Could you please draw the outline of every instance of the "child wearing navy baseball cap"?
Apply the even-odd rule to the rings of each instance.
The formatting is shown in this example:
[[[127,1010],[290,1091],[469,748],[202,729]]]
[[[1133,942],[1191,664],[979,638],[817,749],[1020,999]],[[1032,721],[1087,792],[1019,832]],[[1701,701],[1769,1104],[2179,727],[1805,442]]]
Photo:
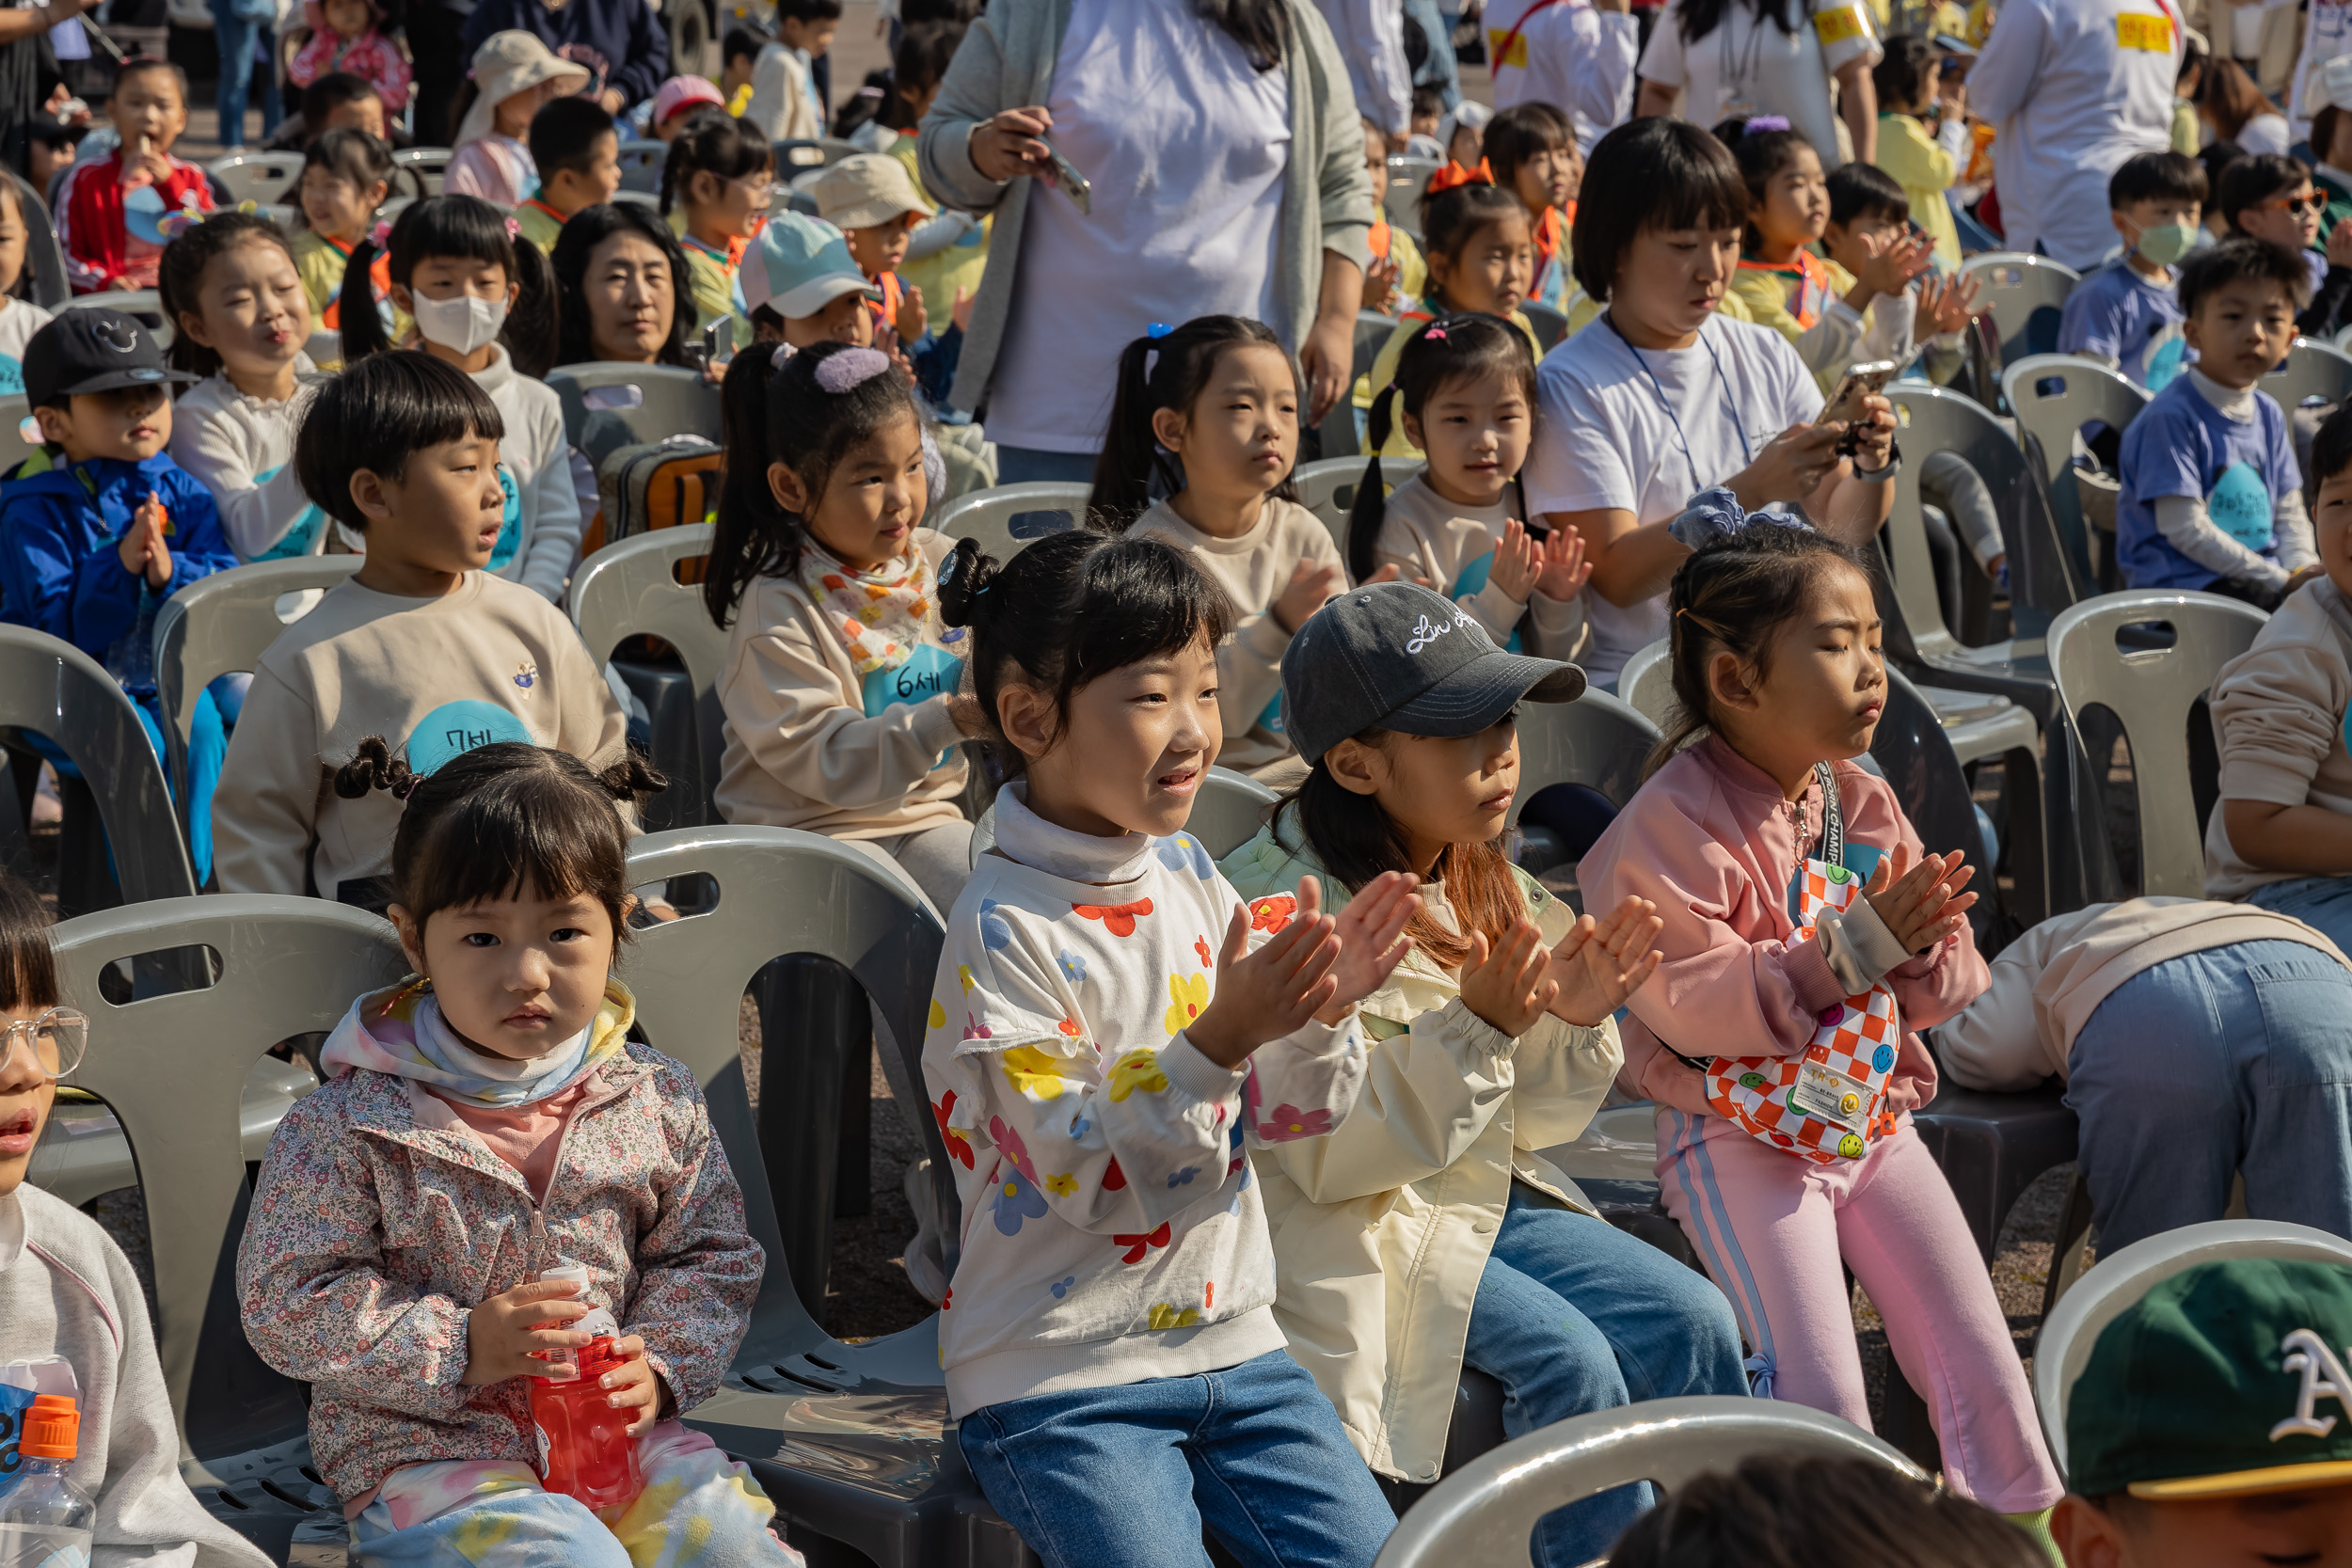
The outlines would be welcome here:
[[[1303,879],[1353,894],[1391,870],[1424,881],[1411,951],[1363,1006],[1368,1049],[1365,1093],[1328,1139],[1275,1146],[1256,1155],[1279,1261],[1275,1310],[1295,1355],[1339,1409],[1351,1439],[1376,1473],[1419,1483],[1438,1478],[1463,1365],[1502,1381],[1509,1434],[1640,1398],[1746,1393],[1740,1336],[1725,1300],[1706,1279],[1606,1223],[1570,1180],[1533,1151],[1575,1139],[1599,1107],[1622,1058],[1613,1014],[1656,970],[1658,920],[1648,901],[1629,897],[1599,918],[1578,915],[1506,858],[1503,834],[1521,784],[1516,729],[1522,704],[1577,701],[1586,681],[1574,664],[1505,653],[1463,608],[1423,586],[1390,581],[1345,592],[1303,624],[1280,660],[1284,713],[1309,774],[1263,831],[1221,865],[1262,927],[1288,923]],[[1650,1499],[1631,1486],[1556,1513],[1539,1529],[1540,1561],[1582,1562],[1598,1559]]]

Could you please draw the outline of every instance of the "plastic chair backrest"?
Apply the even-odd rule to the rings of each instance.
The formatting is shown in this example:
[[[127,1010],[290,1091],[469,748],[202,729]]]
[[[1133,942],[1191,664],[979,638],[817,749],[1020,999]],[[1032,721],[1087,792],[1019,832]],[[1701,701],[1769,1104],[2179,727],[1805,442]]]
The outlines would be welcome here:
[[[718,822],[710,798],[720,777],[723,715],[716,689],[729,647],[729,634],[714,625],[705,606],[701,584],[681,584],[675,574],[679,562],[708,556],[715,529],[707,524],[691,524],[652,531],[609,545],[589,557],[574,574],[569,594],[570,613],[593,658],[601,666],[623,640],[639,635],[656,636],[675,648],[693,685],[699,778],[673,779],[690,822]]]
[[[2207,1263],[2254,1258],[2352,1265],[2352,1243],[2317,1228],[2276,1221],[2221,1220],[2186,1226],[2151,1236],[2101,1259],[2061,1297],[2045,1321],[2035,1346],[2033,1380],[2035,1402],[2053,1457],[2062,1476],[2068,1469],[2066,1417],[2073,1386],[2084,1370],[2103,1331],[2165,1279]]]
[[[1643,764],[1661,737],[1660,728],[1623,701],[1595,688],[1572,703],[1525,703],[1517,720],[1521,784],[1512,802],[1506,825],[1516,824],[1526,801],[1546,785],[1572,783],[1593,788],[1622,809],[1639,786]]]
[[[2150,394],[2106,366],[2068,355],[2037,355],[2009,365],[2002,373],[2002,395],[2021,429],[2020,446],[2030,454],[2038,447],[2047,494],[2061,531],[2070,537],[2088,539],[2077,485],[2072,480],[2074,436],[2079,428],[2095,421],[2122,434],[2150,401]],[[2030,446],[2021,438],[2028,433],[2035,438]]]
[[[2153,590],[2109,594],[2087,601],[2059,616],[2048,631],[2045,647],[2060,700],[2080,729],[2082,708],[2095,703],[2114,712],[2129,741],[2137,793],[2142,893],[2149,895],[2203,896],[2203,825],[2199,819],[2187,742],[2189,717],[2224,665],[2247,651],[2267,618],[2259,609],[2222,596],[2187,591]],[[2171,647],[2124,650],[2116,641],[2123,626],[2151,622],[2169,623],[2175,635]]]
[[[247,151],[226,154],[206,166],[207,172],[225,188],[230,205],[248,200],[266,203],[283,193],[292,182],[300,177],[304,161],[303,152]]]
[[[176,325],[167,317],[156,290],[110,290],[99,293],[77,295],[62,303],[57,309],[104,309],[137,317],[155,338],[159,347],[168,349],[176,336]]]
[[[1787,1402],[1722,1396],[1695,1396],[1651,1401],[1571,1418],[1495,1448],[1439,1481],[1406,1513],[1377,1556],[1374,1568],[1454,1568],[1469,1562],[1486,1568],[1522,1568],[1531,1562],[1530,1537],[1537,1521],[1550,1511],[1623,1485],[1647,1480],[1672,1492],[1703,1474],[1733,1468],[1745,1460],[1765,1455],[1804,1455],[1872,1462],[1923,1482],[1927,1474],[1887,1444],[1835,1417]]]
[[[332,589],[349,577],[364,560],[356,554],[322,554],[252,562],[199,579],[166,600],[156,617],[153,631],[154,666],[174,786],[184,785],[187,748],[194,718],[195,694],[222,673],[251,671],[286,625],[277,608],[284,595],[312,589]]]
[[[2258,386],[2280,404],[2282,408],[2292,413],[2309,398],[2330,404],[2342,404],[2352,396],[2352,355],[2324,341],[2297,337],[2283,365],[2266,374]]]
[[[53,930],[62,993],[92,1020],[90,1048],[70,1083],[105,1101],[131,1144],[145,1198],[155,1275],[157,1341],[165,1380],[183,1437],[195,1454],[229,1455],[297,1434],[308,1420],[297,1386],[266,1369],[245,1344],[232,1276],[247,1196],[239,1106],[247,1074],[263,1053],[279,1040],[330,1029],[361,993],[398,982],[407,970],[391,926],[366,911],[324,900],[282,895],[215,895],[138,902],[65,921]],[[218,973],[209,987],[117,1003],[102,974],[119,960],[197,943],[217,955]],[[183,965],[192,980],[207,966]]]
[[[782,1248],[776,1212],[742,1075],[739,1037],[741,998],[755,974],[779,955],[812,953],[850,969],[914,1064],[918,1061],[945,936],[936,919],[909,885],[858,851],[818,834],[770,828],[719,826],[650,834],[636,840],[629,857],[630,882],[638,886],[699,874],[718,883],[716,909],[639,930],[619,972],[637,998],[637,1019],[652,1045],[689,1067],[703,1085],[712,1122],[742,1190],[747,1227],[769,1258],[748,1336],[737,1361],[781,1358],[830,1342],[798,1298]],[[930,1115],[912,1117],[924,1139],[952,1235],[957,1206],[946,1151]],[[921,1361],[910,1382],[937,1383],[936,1351],[924,1350]]]
[[[1085,525],[1091,485],[1040,482],[999,485],[967,494],[941,509],[931,525],[935,531],[951,538],[974,537],[986,554],[1001,563],[1034,539]],[[1032,514],[1057,514],[1063,521],[1041,525]]]
[[[1636,650],[1622,666],[1617,684],[1620,697],[1663,732],[1679,705],[1673,692],[1671,668],[1669,664],[1670,641],[1661,640]]]
[[[2067,298],[2080,280],[2080,275],[2049,258],[2012,252],[1992,252],[1966,259],[1960,268],[1961,276],[1974,277],[1979,286],[1983,312],[1994,322],[2004,365],[2056,347],[2058,316]]]
[[[1519,309],[1526,316],[1541,350],[1547,354],[1567,334],[1568,318],[1565,313],[1550,306],[1535,301],[1523,301]]]
[[[6,473],[26,459],[44,451],[37,426],[32,424],[29,400],[24,393],[0,396],[0,474]]]
[[[670,144],[659,140],[623,141],[617,150],[622,189],[648,194],[659,194]]]
[[[1418,241],[1422,237],[1420,217],[1420,199],[1431,177],[1441,166],[1438,161],[1392,154],[1388,161],[1388,182],[1383,202],[1384,212],[1391,223]]]
[[[393,151],[392,160],[396,169],[421,182],[425,196],[443,193],[447,166],[454,153],[447,148],[417,147]]]
[[[47,204],[27,182],[11,170],[7,177],[15,184],[28,222],[28,241],[25,264],[32,274],[32,301],[54,312],[72,296],[61,246]]]
[[[590,453],[597,460],[621,445],[657,442],[675,435],[699,436],[717,444],[723,440],[720,388],[694,371],[679,367],[594,361],[554,367],[544,379],[560,400],[567,441],[584,449],[602,443],[606,451]]]
[[[87,654],[44,633],[14,625],[0,625],[0,725],[34,731],[61,748],[91,786],[112,854],[116,877],[126,903],[185,895],[197,891],[190,863],[161,764],[136,709],[118,683]]]

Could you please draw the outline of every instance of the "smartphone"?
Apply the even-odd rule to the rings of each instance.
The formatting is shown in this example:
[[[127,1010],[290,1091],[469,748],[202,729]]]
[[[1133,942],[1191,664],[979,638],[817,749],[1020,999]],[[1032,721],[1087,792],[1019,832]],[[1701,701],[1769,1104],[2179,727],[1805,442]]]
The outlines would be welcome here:
[[[1047,168],[1041,177],[1062,189],[1077,207],[1082,215],[1091,216],[1090,182],[1057,150],[1048,146],[1049,163]]]
[[[1882,392],[1899,369],[1895,361],[1883,360],[1857,363],[1848,369],[1816,423],[1857,420],[1863,416],[1863,401],[1866,397]],[[1851,455],[1859,447],[1858,432],[1850,430],[1836,449],[1841,455]]]

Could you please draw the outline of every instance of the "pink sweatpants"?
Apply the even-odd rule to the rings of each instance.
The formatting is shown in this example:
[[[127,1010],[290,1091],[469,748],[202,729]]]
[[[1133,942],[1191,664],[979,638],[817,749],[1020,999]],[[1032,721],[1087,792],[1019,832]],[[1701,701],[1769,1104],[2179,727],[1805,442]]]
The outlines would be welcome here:
[[[2037,1511],[2054,1504],[2062,1493],[2037,1421],[2029,1386],[1974,1239],[1945,1178],[1908,1121],[1859,1161],[1819,1164],[1770,1148],[1724,1119],[1660,1109],[1657,1120],[1663,1200],[1734,1308],[1747,1340],[1770,1371],[1772,1396],[1829,1412],[1867,1431],[1870,1418],[1841,1254],[1884,1320],[1894,1359],[1929,1406],[1951,1489],[2005,1514]]]

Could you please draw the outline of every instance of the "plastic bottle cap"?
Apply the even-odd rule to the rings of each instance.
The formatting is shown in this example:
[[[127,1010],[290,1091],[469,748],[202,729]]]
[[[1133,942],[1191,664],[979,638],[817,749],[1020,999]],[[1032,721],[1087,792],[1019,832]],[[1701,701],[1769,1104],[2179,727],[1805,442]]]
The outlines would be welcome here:
[[[46,1394],[37,1396],[23,1420],[20,1452],[25,1457],[68,1460],[77,1457],[80,1416],[72,1396]]]

